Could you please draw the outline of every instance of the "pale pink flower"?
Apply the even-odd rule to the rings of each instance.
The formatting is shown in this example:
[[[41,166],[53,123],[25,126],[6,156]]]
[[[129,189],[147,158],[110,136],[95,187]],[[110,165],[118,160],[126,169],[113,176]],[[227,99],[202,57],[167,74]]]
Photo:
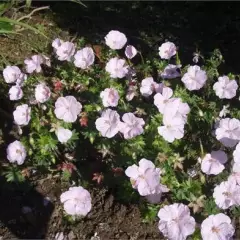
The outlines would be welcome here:
[[[40,55],[34,55],[30,58],[32,59],[27,59],[23,62],[26,64],[26,69],[27,73],[33,73],[35,71],[38,73],[42,71],[41,64],[45,63],[44,62],[44,58]]]
[[[8,145],[7,150],[7,160],[8,158],[9,162],[14,163],[16,162],[18,165],[22,165],[24,162],[27,155],[25,148],[21,142],[16,140],[17,141],[15,141]]]
[[[232,206],[240,204],[240,187],[235,181],[229,180],[227,181],[225,181],[215,187],[214,190],[213,196],[218,207],[222,209],[226,209]]]
[[[118,133],[119,129],[120,118],[119,114],[115,111],[110,109],[106,109],[102,114],[101,117],[96,120],[95,124],[97,129],[101,134],[103,136],[108,138],[112,138],[113,137]]]
[[[233,147],[240,139],[240,122],[238,119],[232,118],[233,119],[228,118],[224,118],[219,121],[219,125],[216,130],[215,132],[216,136],[216,138],[226,146]]]
[[[226,215],[222,213],[218,213],[220,214],[212,215],[209,216],[202,222],[201,227],[201,235],[203,240],[229,240],[233,237],[235,230],[232,224],[231,223],[231,219]]]
[[[23,92],[20,86],[16,85],[14,86],[12,86],[9,90],[9,96],[10,100],[18,100],[22,98],[23,96]]]
[[[71,42],[67,41],[65,42],[59,39],[55,39],[52,44],[53,48],[54,47],[57,57],[58,55],[58,60],[63,61],[71,61],[71,59],[73,56],[75,52],[75,45]]]
[[[110,75],[110,77],[115,78],[122,78],[126,76],[129,68],[127,64],[126,66],[126,61],[124,59],[120,59],[116,57],[112,58],[107,62],[105,69]]]
[[[57,118],[62,120],[66,122],[72,123],[76,121],[78,116],[80,113],[82,109],[82,107],[81,103],[77,101],[75,97],[71,96],[68,96],[64,97],[59,97],[55,103],[55,108],[54,112]]]
[[[224,165],[227,161],[227,156],[225,152],[218,150],[220,151],[212,151],[211,154],[206,154],[204,158],[202,160],[201,164],[201,168],[202,172],[203,172],[209,175],[211,174],[216,175],[220,173],[225,169]]]
[[[125,54],[128,59],[132,59],[133,58],[137,55],[137,51],[135,47],[131,45],[127,45],[129,46],[126,46],[125,50]]]
[[[58,140],[62,143],[66,143],[72,136],[72,131],[68,130],[70,129],[66,129],[64,128],[60,127],[56,129],[56,133]]]
[[[158,109],[160,113],[164,114],[165,109],[167,105],[167,104],[171,98],[173,94],[173,92],[171,88],[167,87],[163,87],[162,92],[163,93],[157,93],[154,97],[154,105],[157,106]]]
[[[164,116],[163,119],[163,126],[158,127],[158,133],[167,141],[171,143],[172,142],[176,139],[180,139],[183,138],[184,134],[184,120],[181,118],[176,118],[178,117],[173,118],[169,118],[166,116]]]
[[[87,69],[88,68],[94,63],[95,57],[93,50],[91,47],[86,47],[76,52],[76,54],[74,56],[74,65],[79,68],[83,69]]]
[[[233,156],[234,162],[239,163],[240,163],[240,143],[238,143],[234,151],[233,152]]]
[[[116,50],[118,50],[123,48],[127,41],[127,39],[125,35],[125,34],[122,33],[116,30],[112,30],[105,36],[105,40],[107,47],[108,45],[111,49]]]
[[[181,75],[179,68],[182,66],[180,65],[176,65],[170,64],[168,65],[167,65],[162,73],[161,72],[161,77],[164,79],[172,79],[180,77]]]
[[[158,227],[159,229],[167,239],[172,240],[184,240],[190,235],[194,233],[196,223],[194,218],[190,216],[190,212],[189,208],[185,205],[181,203],[173,203],[175,204],[165,206],[159,210],[158,215],[160,219]]]
[[[170,42],[166,42],[162,44],[159,48],[159,54],[162,59],[169,59],[176,54],[176,47],[174,43]]]
[[[139,161],[139,166],[135,165],[135,164],[131,166],[126,169],[125,173],[130,179],[133,188],[138,190],[139,194],[142,196],[147,196],[153,194],[157,194],[161,193],[160,179],[160,175],[161,171],[158,167],[157,169],[154,164],[150,161],[144,158]]]
[[[61,203],[65,204],[64,205],[64,210],[65,210],[67,214],[74,216],[86,216],[90,211],[92,207],[91,200],[91,196],[89,192],[85,189],[83,187],[79,186],[80,187],[70,187],[69,190],[61,194],[60,199]]]
[[[239,186],[240,184],[240,163],[235,162],[233,165],[232,170],[232,172],[228,179],[228,180],[233,181],[235,181]]]
[[[191,91],[196,90],[197,90],[201,89],[204,85],[207,79],[207,75],[205,71],[200,68],[199,66],[195,65],[194,66],[190,66],[187,71],[183,76],[181,80],[184,84],[187,89]]]
[[[141,83],[140,91],[143,96],[147,97],[151,95],[152,95],[153,92],[161,93],[163,88],[163,84],[159,84],[154,81],[152,77],[148,77],[148,78],[143,79]]]
[[[35,97],[37,101],[38,102],[43,103],[47,101],[50,97],[51,96],[51,92],[49,88],[50,87],[45,86],[47,85],[43,83],[41,83],[37,85],[35,89]]]
[[[102,102],[104,107],[116,107],[118,104],[119,98],[120,98],[117,90],[113,88],[106,88],[105,90],[100,93],[100,98],[101,96]]]
[[[159,184],[157,188],[156,187],[156,191],[157,193],[152,194],[145,196],[148,202],[153,204],[157,204],[157,203],[161,202],[162,193],[169,192],[169,190],[165,185]]]
[[[230,80],[227,76],[223,76],[218,78],[218,82],[217,82],[213,85],[213,89],[218,97],[221,99],[230,99],[236,96],[236,92],[238,87],[236,80]]]
[[[16,66],[7,66],[3,71],[3,77],[6,83],[21,83],[26,79],[26,75],[22,73],[20,69]]]
[[[24,105],[17,106],[15,111],[13,112],[14,120],[17,125],[23,125],[23,126],[28,124],[31,118],[31,107],[30,107],[26,104],[22,104]]]
[[[125,113],[122,117],[123,122],[121,122],[119,126],[120,128],[120,130],[119,131],[123,133],[125,139],[130,139],[137,136],[142,134],[144,130],[143,127],[145,124],[144,120],[141,118],[136,117],[133,113]]]

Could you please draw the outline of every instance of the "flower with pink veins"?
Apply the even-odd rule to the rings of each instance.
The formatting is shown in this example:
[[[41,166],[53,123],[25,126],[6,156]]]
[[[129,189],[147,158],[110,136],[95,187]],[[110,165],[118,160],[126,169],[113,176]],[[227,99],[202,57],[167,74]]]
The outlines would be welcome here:
[[[168,103],[170,100],[173,94],[173,92],[171,88],[167,87],[163,87],[162,92],[163,93],[159,93],[155,94],[154,99],[154,105],[157,106],[158,109],[160,113],[164,114],[164,112]]]

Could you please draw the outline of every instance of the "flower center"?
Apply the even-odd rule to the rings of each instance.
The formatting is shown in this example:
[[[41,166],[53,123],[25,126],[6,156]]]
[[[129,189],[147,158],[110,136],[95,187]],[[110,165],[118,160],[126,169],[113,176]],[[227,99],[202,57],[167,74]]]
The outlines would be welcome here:
[[[17,148],[16,153],[22,155],[22,152],[19,148],[18,150]]]
[[[213,233],[218,233],[219,231],[219,229],[217,227],[213,226],[212,229],[211,229]]]
[[[232,194],[229,192],[223,192],[223,195],[227,197],[230,197]]]

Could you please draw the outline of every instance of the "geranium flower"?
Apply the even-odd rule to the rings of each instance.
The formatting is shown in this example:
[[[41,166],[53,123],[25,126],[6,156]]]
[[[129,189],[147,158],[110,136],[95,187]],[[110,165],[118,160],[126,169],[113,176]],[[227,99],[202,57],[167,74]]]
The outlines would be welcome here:
[[[175,203],[171,205],[165,206],[159,210],[158,215],[160,219],[158,227],[165,237],[166,237],[170,240],[184,240],[190,235],[194,233],[196,223],[194,218],[190,216],[190,212],[189,208],[185,205],[181,203]]]
[[[58,60],[63,61],[71,61],[71,59],[75,52],[75,45],[71,42],[67,41],[65,42],[57,38],[52,42],[52,46],[54,47],[57,57],[58,55]]]
[[[115,111],[110,109],[106,109],[102,114],[101,117],[96,120],[95,124],[97,129],[101,134],[103,136],[108,138],[112,138],[113,137],[118,133],[119,129],[120,118],[119,114]]]
[[[22,73],[20,69],[16,66],[7,66],[3,71],[3,77],[6,83],[14,83],[19,84],[21,83],[26,79],[26,75]]]
[[[65,204],[64,205],[64,210],[65,210],[67,214],[74,216],[86,216],[90,211],[92,206],[91,201],[91,196],[89,192],[85,189],[83,187],[79,186],[80,187],[70,187],[69,190],[61,194],[60,199],[61,203]]]
[[[118,104],[119,98],[120,98],[117,90],[113,88],[106,88],[105,90],[100,93],[100,98],[101,96],[102,102],[104,107],[116,107]]]
[[[125,140],[126,139],[130,139],[139,135],[143,133],[144,130],[143,127],[145,124],[144,120],[141,118],[136,117],[133,113],[125,113],[122,117],[123,122],[120,123],[120,133],[121,131],[124,135]]]
[[[235,162],[233,165],[232,170],[232,172],[228,179],[230,181],[235,181],[239,186],[240,184],[240,163]]]
[[[8,145],[7,150],[7,160],[8,158],[9,162],[14,163],[16,162],[18,165],[22,165],[24,162],[27,155],[25,148],[21,142],[16,140],[17,141],[15,141]]]
[[[17,125],[23,125],[23,126],[28,124],[31,118],[31,107],[30,107],[26,104],[22,104],[24,105],[17,106],[15,111],[13,112],[14,120]]]
[[[167,105],[167,104],[172,96],[173,94],[173,92],[171,88],[167,87],[163,87],[162,92],[163,93],[157,93],[154,97],[154,105],[158,107],[159,112],[163,114]]]
[[[233,156],[234,162],[239,163],[240,163],[240,143],[238,143],[234,151],[233,152]]]
[[[176,47],[174,43],[170,42],[166,42],[162,44],[159,48],[159,54],[162,59],[169,59],[176,54]]]
[[[204,220],[201,225],[201,233],[203,240],[229,240],[233,237],[235,230],[232,224],[231,223],[231,219],[226,215],[222,213],[218,213],[220,214],[212,215],[211,215]]]
[[[235,142],[240,140],[240,122],[238,119],[232,118],[233,119],[228,118],[224,118],[219,121],[219,125],[215,132],[216,136],[216,138],[220,141],[226,146],[232,147],[232,146],[236,145],[237,142]],[[230,141],[233,140],[234,142]]]
[[[225,152],[218,150],[220,151],[212,151],[211,154],[206,154],[204,158],[202,160],[201,164],[201,168],[202,172],[203,172],[209,175],[211,174],[216,175],[220,173],[225,169],[224,165],[227,161],[227,156]]]
[[[59,97],[55,103],[55,108],[54,112],[57,118],[63,120],[63,121],[72,123],[76,121],[78,116],[82,109],[82,107],[81,103],[77,101],[75,97],[71,96],[67,96],[65,97]]]
[[[163,113],[165,117],[169,119],[172,118],[181,118],[184,122],[185,124],[187,121],[187,115],[190,111],[190,108],[188,104],[187,103],[183,103],[181,99],[179,98],[172,98],[168,100],[165,106],[164,111]]]
[[[148,78],[143,79],[141,83],[140,91],[143,96],[147,97],[151,95],[152,95],[153,92],[161,93],[163,88],[163,84],[159,84],[154,81],[152,77],[148,77]]]
[[[14,86],[12,86],[9,90],[9,96],[10,100],[18,100],[22,98],[23,96],[23,92],[20,86],[16,85]]]
[[[160,74],[163,79],[172,79],[180,77],[181,75],[179,68],[182,66],[180,65],[178,65],[168,64],[165,68],[163,72],[160,73],[162,74]]]
[[[139,167],[135,164],[131,166],[126,169],[125,174],[129,177],[132,184],[132,187],[138,190],[139,194],[142,196],[146,196],[152,194],[157,194],[161,191],[159,191],[160,177],[161,170],[159,168],[155,168],[155,165],[150,161],[144,158],[139,161]]]
[[[234,80],[230,80],[227,76],[223,76],[218,78],[218,82],[217,82],[213,85],[213,89],[218,97],[221,99],[230,99],[236,96],[236,93],[238,86],[237,82]]]
[[[172,142],[176,139],[180,139],[183,138],[184,134],[184,120],[181,118],[176,118],[178,117],[173,118],[169,118],[166,116],[163,117],[163,122],[164,126],[162,126],[158,127],[158,133],[167,141],[171,143]]]
[[[72,136],[72,131],[68,130],[70,129],[66,129],[64,128],[60,127],[56,129],[56,133],[58,140],[62,143],[66,143]]]
[[[169,192],[169,190],[165,185],[159,184],[157,188],[156,187],[156,192],[158,193],[152,194],[145,196],[148,202],[152,204],[156,204],[160,202],[161,201],[162,193]]]
[[[125,35],[126,34],[124,34],[120,32],[115,30],[111,30],[105,37],[105,39],[106,45],[110,47],[110,48],[114,50],[118,50],[123,48],[127,41],[127,39]]]
[[[87,69],[88,68],[94,63],[95,57],[94,53],[92,48],[88,47],[86,47],[76,52],[76,54],[74,56],[74,65],[79,68],[83,69]]]
[[[116,57],[112,58],[107,62],[105,69],[110,75],[110,77],[115,78],[122,78],[126,76],[128,72],[128,66],[126,65],[126,61],[124,59],[120,59]]]
[[[191,91],[193,90],[197,90],[201,89],[204,85],[207,79],[207,75],[205,71],[200,69],[200,67],[196,65],[192,66],[190,66],[187,71],[183,76],[181,80],[184,84],[187,89]]]
[[[45,63],[44,62],[44,60],[42,56],[40,55],[34,55],[30,58],[32,59],[27,59],[23,62],[26,64],[26,69],[27,73],[33,73],[35,71],[38,73],[42,71],[41,64]]]
[[[240,188],[235,181],[227,180],[229,181],[225,181],[215,187],[214,190],[213,196],[218,207],[222,209],[226,209],[234,205],[239,205],[240,203]]]
[[[37,85],[35,89],[35,97],[38,102],[43,103],[47,101],[50,97],[51,96],[51,92],[49,88],[50,87],[45,86],[47,85],[43,83],[41,83]]]
[[[125,50],[125,54],[128,59],[131,59],[135,57],[137,53],[137,51],[135,47],[131,45],[127,45],[129,46],[126,46]]]

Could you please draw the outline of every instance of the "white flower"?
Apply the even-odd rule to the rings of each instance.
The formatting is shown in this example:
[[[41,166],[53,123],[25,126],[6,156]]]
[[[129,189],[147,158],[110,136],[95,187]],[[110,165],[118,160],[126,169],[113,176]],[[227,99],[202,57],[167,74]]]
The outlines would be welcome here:
[[[30,58],[32,59],[27,59],[23,62],[26,64],[26,69],[27,73],[33,73],[35,70],[37,73],[41,72],[42,68],[41,69],[41,64],[45,63],[44,62],[44,58],[40,55],[34,55]]]
[[[26,78],[26,75],[22,73],[20,69],[16,66],[7,66],[3,71],[3,76],[6,83],[19,83],[23,82]]]
[[[128,59],[131,59],[135,57],[137,53],[137,51],[135,47],[131,45],[127,45],[129,46],[126,46],[125,50],[125,54]]]
[[[173,94],[173,92],[171,88],[167,87],[163,87],[162,93],[157,93],[154,97],[154,105],[157,106],[158,109],[160,113],[164,114],[165,109],[167,105],[167,104],[172,96]]]
[[[238,143],[234,151],[233,152],[233,156],[234,162],[239,163],[240,163],[240,143]]]
[[[119,95],[117,90],[113,88],[106,88],[105,90],[100,93],[100,97],[102,98],[102,102],[104,107],[116,107],[118,104],[119,99]]]
[[[54,112],[57,118],[62,120],[66,122],[72,123],[76,121],[78,116],[82,109],[82,106],[80,102],[78,102],[74,96],[68,96],[64,97],[59,97],[55,103],[55,108]]]
[[[10,100],[18,100],[22,98],[23,96],[23,92],[20,86],[16,85],[14,86],[12,86],[9,90],[9,96]]]
[[[7,150],[7,159],[12,163],[16,162],[18,165],[22,165],[24,162],[27,154],[25,148],[21,142],[16,140],[17,141],[15,141],[8,145]]]
[[[229,105],[224,105],[222,109],[219,114],[219,116],[220,118],[225,117],[226,117],[227,114],[231,112],[230,111],[228,108],[229,108]]]
[[[163,87],[162,86],[164,85],[156,83],[153,79],[152,77],[148,77],[148,78],[143,79],[141,83],[140,91],[143,96],[147,97],[151,95],[152,95],[153,92],[158,92],[158,93],[162,92]]]
[[[120,32],[115,30],[111,30],[105,37],[105,39],[106,45],[110,47],[110,48],[114,50],[118,50],[123,48],[127,41],[127,39],[125,35],[126,34],[124,34]]]
[[[164,126],[162,126],[158,127],[158,133],[167,141],[171,143],[172,142],[176,139],[180,139],[183,138],[184,134],[184,120],[181,118],[176,117],[174,118],[169,118],[166,116],[163,117],[163,122]]]
[[[74,56],[74,65],[79,68],[83,69],[87,69],[88,68],[94,63],[95,57],[94,53],[92,48],[88,47],[86,47],[76,52],[76,54]]]
[[[187,121],[187,115],[190,111],[190,108],[188,104],[187,103],[183,103],[181,99],[179,98],[172,98],[168,100],[165,106],[163,114],[164,114],[164,117],[168,118],[166,119],[175,118],[181,118],[184,122],[185,124]]]
[[[35,97],[38,102],[43,103],[47,101],[50,97],[51,96],[51,92],[49,88],[50,87],[48,87],[43,83],[41,83],[37,85],[35,89]]]
[[[223,76],[218,78],[218,82],[217,82],[213,85],[213,89],[218,97],[221,99],[230,99],[236,96],[236,92],[238,87],[236,80],[230,80],[227,76]]]
[[[161,194],[163,189],[163,191],[168,191],[168,190],[165,186],[161,185],[160,184],[160,175],[161,171],[158,167],[157,169],[154,164],[150,161],[144,158],[139,161],[139,167],[135,164],[131,166],[126,169],[125,173],[130,179],[133,188],[137,189],[140,195],[142,196],[146,196],[154,194]]]
[[[201,89],[204,85],[207,79],[207,75],[205,71],[200,69],[200,67],[196,65],[192,66],[190,66],[187,71],[183,76],[181,80],[185,85],[186,88],[191,91],[193,90],[197,90]]]
[[[219,208],[226,209],[234,205],[239,205],[240,203],[240,188],[235,181],[227,180],[229,181],[225,181],[215,187],[214,190],[213,196],[215,200],[215,202]]]
[[[159,54],[162,59],[169,59],[176,54],[176,47],[174,43],[170,42],[166,42],[162,44],[159,48]]]
[[[101,117],[96,120],[95,124],[97,129],[101,134],[103,136],[108,138],[112,138],[113,137],[118,133],[119,129],[120,118],[119,114],[115,111],[110,109],[106,109],[102,114]]]
[[[237,143],[234,141],[239,141],[240,139],[240,122],[238,119],[232,118],[233,119],[228,118],[224,118],[219,121],[219,125],[215,132],[216,136],[216,138],[220,141],[226,146],[232,147]],[[233,141],[235,142],[232,142]]]
[[[126,62],[124,59],[120,59],[116,57],[112,58],[107,62],[105,69],[110,75],[110,77],[115,78],[122,78],[126,76],[128,72],[128,67],[126,64],[125,66]]]
[[[190,235],[194,233],[196,223],[194,218],[190,216],[190,212],[189,208],[185,205],[181,203],[175,203],[171,205],[165,206],[159,210],[158,215],[160,219],[158,227],[165,237],[166,237],[170,240],[184,240]]]
[[[71,61],[71,59],[75,52],[75,45],[71,42],[67,42],[69,41],[63,42],[63,41],[59,39],[55,39],[52,44],[52,45],[55,49],[56,55],[58,56],[58,60],[63,61]]]
[[[64,205],[64,210],[65,210],[67,214],[74,216],[86,216],[90,211],[92,206],[91,201],[91,196],[89,192],[85,189],[83,187],[79,186],[80,187],[70,187],[69,190],[61,194],[60,199],[61,203],[65,204]]]
[[[156,189],[156,193],[145,196],[148,202],[154,204],[156,204],[160,202],[161,201],[162,193],[169,192],[169,190],[165,185],[159,184],[157,188]]]
[[[228,180],[233,181],[235,181],[239,186],[240,184],[240,163],[235,162],[233,165],[232,170],[232,172],[228,179]]]
[[[220,214],[212,215],[211,215],[204,220],[201,225],[201,231],[202,239],[205,240],[229,240],[233,237],[235,230],[232,224],[231,223],[231,219],[226,215],[222,213],[218,213]]]
[[[227,161],[227,156],[225,152],[218,150],[220,151],[212,151],[211,154],[206,154],[204,158],[202,160],[201,164],[201,168],[202,172],[203,172],[209,175],[210,174],[216,175],[220,173],[225,169],[224,165]]]
[[[28,124],[31,118],[31,107],[30,107],[26,104],[22,104],[24,105],[17,106],[15,111],[13,112],[14,120],[17,125],[23,125],[23,126]]]
[[[70,129],[66,129],[64,128],[60,127],[56,129],[56,133],[58,140],[62,143],[66,143],[72,136],[72,131],[68,130]]]
[[[133,113],[125,113],[122,117],[123,122],[120,123],[120,133],[121,131],[124,135],[125,140],[126,139],[130,139],[139,135],[143,133],[143,127],[145,124],[144,120],[141,118],[136,117]]]
[[[181,76],[180,70],[178,69],[182,66],[180,65],[176,65],[170,64],[166,66],[164,70],[161,74],[161,77],[164,79],[173,79]]]

